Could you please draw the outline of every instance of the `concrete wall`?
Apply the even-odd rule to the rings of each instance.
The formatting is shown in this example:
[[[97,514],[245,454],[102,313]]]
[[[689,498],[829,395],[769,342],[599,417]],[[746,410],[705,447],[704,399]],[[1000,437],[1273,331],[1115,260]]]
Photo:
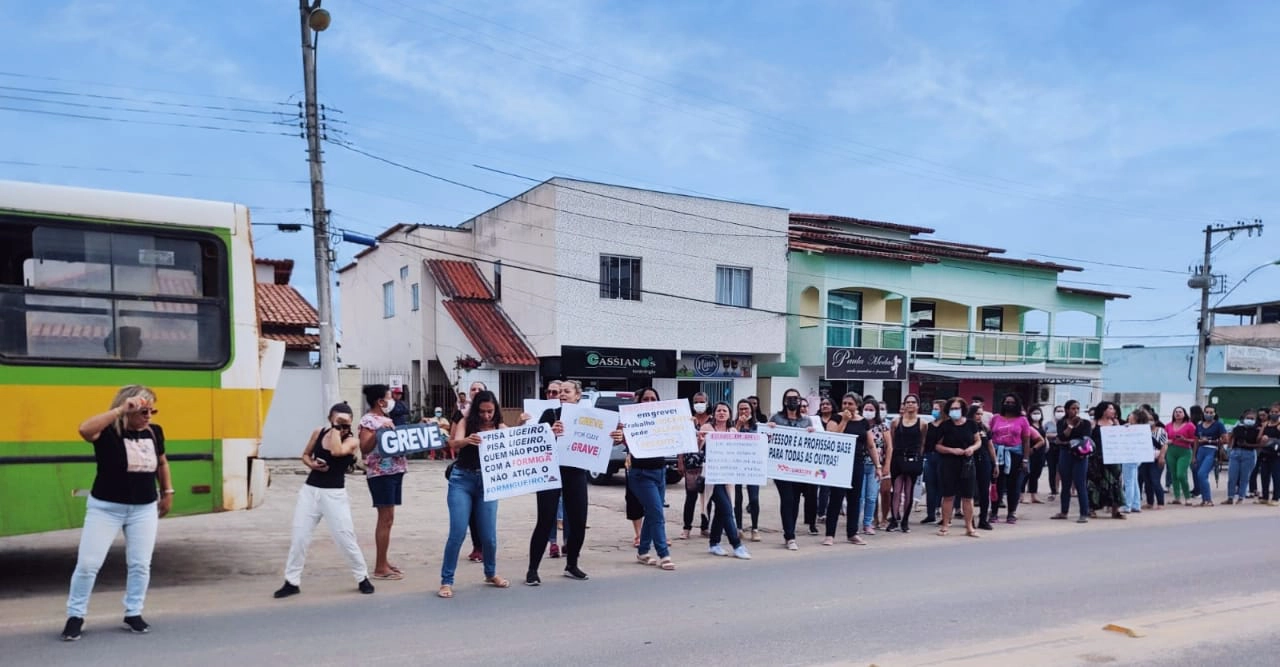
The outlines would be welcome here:
[[[338,274],[340,294],[340,358],[343,364],[352,364],[373,370],[391,370],[408,368],[412,359],[424,360],[424,311],[412,312],[410,298],[411,284],[423,284],[424,267],[421,261],[422,252],[414,248],[393,243],[384,243],[375,250],[360,257],[355,266]],[[389,318],[383,318],[383,285],[386,281],[394,284],[395,314]],[[421,308],[426,309],[430,302],[430,294],[424,285],[421,289]],[[408,267],[408,278],[401,279],[400,272],[401,267]],[[394,240],[405,240],[397,232]],[[417,243],[417,239],[410,237],[409,241]]]

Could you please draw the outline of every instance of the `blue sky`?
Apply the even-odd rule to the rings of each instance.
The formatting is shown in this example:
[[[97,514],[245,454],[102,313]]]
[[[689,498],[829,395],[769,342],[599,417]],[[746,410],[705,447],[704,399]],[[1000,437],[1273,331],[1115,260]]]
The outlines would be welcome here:
[[[1142,267],[1140,271],[1091,264],[1065,281],[1134,295],[1110,308],[1112,343],[1185,344],[1194,329],[1196,294],[1185,286],[1185,268],[1199,262],[1205,223],[1257,218],[1277,224],[1279,154],[1280,6],[1254,2],[695,2],[607,3],[588,0],[326,0],[334,22],[319,42],[320,94],[336,134],[371,152],[484,189],[515,195],[530,183],[478,169],[479,164],[539,179],[559,175],[934,227],[940,238],[1004,247],[1014,256],[1046,255]],[[253,206],[258,222],[303,222],[309,201],[304,143],[290,124],[302,89],[297,6],[293,0],[0,2],[9,27],[0,49],[0,105],[0,112],[0,177],[238,201]],[[502,200],[405,172],[330,145],[327,150],[328,205],[336,225],[372,234],[397,221],[456,224]],[[1225,243],[1216,256],[1216,269],[1234,280],[1280,255],[1270,235]],[[259,255],[299,259],[295,282],[310,296],[310,237],[261,228]],[[1276,299],[1277,267],[1260,271],[1227,298],[1231,303]],[[136,121],[235,127],[252,133],[145,124]],[[128,119],[118,122],[38,114],[30,109]]]

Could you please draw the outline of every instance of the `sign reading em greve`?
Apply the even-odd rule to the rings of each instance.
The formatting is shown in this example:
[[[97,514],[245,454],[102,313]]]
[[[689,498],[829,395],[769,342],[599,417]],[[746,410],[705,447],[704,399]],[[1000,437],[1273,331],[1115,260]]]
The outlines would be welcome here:
[[[382,456],[403,456],[418,452],[442,449],[446,446],[446,441],[442,432],[437,424],[427,424],[421,423],[401,426],[391,429],[381,429],[376,433],[378,453]]]

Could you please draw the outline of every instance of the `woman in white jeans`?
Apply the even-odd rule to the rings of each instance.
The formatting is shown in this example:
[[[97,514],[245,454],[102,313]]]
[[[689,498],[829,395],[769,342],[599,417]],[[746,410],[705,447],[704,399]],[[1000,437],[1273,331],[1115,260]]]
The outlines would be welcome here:
[[[303,462],[311,471],[299,494],[293,519],[291,546],[285,568],[285,584],[273,594],[275,598],[284,598],[300,593],[300,582],[309,545],[315,528],[321,519],[325,520],[335,544],[344,555],[361,594],[371,594],[375,591],[368,578],[367,565],[356,539],[345,482],[345,473],[355,460],[355,455],[359,450],[359,440],[352,433],[353,412],[345,402],[332,406],[328,416],[329,426],[313,431],[301,457]]]
[[[126,543],[127,581],[124,599],[125,615],[123,622],[133,633],[146,633],[150,628],[141,615],[150,575],[150,566],[159,517],[169,513],[174,493],[164,447],[164,435],[160,426],[151,423],[157,397],[150,388],[129,384],[118,391],[108,411],[89,418],[79,426],[79,433],[84,440],[93,444],[97,471],[89,499],[67,605],[67,620],[61,637],[68,642],[80,639],[90,597],[97,575],[116,536],[123,530]]]

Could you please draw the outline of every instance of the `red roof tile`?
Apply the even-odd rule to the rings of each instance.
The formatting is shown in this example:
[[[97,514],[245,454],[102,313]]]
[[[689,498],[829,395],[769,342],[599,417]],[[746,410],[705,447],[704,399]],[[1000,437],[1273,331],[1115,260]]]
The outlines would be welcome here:
[[[489,300],[444,300],[443,304],[473,346],[484,360],[495,363],[525,366],[537,366],[538,359],[496,302]]]
[[[475,263],[466,261],[432,259],[427,261],[427,265],[435,280],[439,291],[447,299],[494,299],[494,294]]]
[[[319,338],[318,334],[293,333],[283,333],[263,332],[262,337],[267,339],[280,341],[285,343],[288,350],[304,350],[313,351],[319,349]]]
[[[257,283],[257,313],[262,325],[294,325],[306,327],[319,327],[317,310],[292,286],[267,283]]]
[[[931,228],[886,222],[868,220],[842,216],[826,214],[791,213],[789,218],[792,223],[803,222],[829,222],[849,224],[865,227],[905,232],[913,234],[932,234],[935,230]]]
[[[831,228],[826,225],[816,226],[807,222],[792,223],[790,231],[790,248],[797,250],[838,253],[838,249],[860,251],[856,253],[845,252],[840,254],[856,254],[866,256],[883,256],[887,259],[909,262],[935,261],[939,258],[948,258],[1009,266],[1031,267],[1059,272],[1070,271],[1083,271],[1080,267],[1041,261],[995,256],[991,253],[1004,252],[1000,249],[964,244],[952,244],[944,241],[917,239],[884,239]],[[869,252],[881,253],[876,255],[865,254]]]

